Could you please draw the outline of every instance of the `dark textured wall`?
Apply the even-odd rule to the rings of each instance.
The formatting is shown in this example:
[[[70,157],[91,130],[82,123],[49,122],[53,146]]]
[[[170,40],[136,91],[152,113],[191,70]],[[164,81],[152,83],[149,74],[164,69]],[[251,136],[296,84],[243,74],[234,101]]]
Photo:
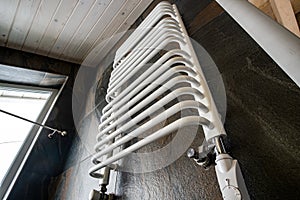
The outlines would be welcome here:
[[[69,79],[50,115],[45,125],[68,131],[68,136],[62,137],[55,135],[51,140],[47,136],[51,131],[43,129],[32,151],[11,192],[9,199],[22,199],[39,200],[48,198],[49,185],[51,181],[52,177],[56,176],[62,172],[66,157],[75,134],[75,131],[73,122],[71,102],[73,83],[79,66],[74,64],[60,61],[37,55],[9,49],[0,47],[0,63],[19,67],[37,70],[59,74],[67,75]]]
[[[241,164],[250,195],[254,199],[298,199],[299,195],[300,165],[299,159],[300,153],[300,142],[299,138],[300,118],[299,108],[300,96],[300,89],[291,80],[257,44],[225,13],[217,18],[212,22],[198,31],[193,37],[196,40],[208,51],[216,63],[222,75],[226,89],[228,107],[227,110],[227,117],[225,125],[230,141],[232,155],[237,158]]]

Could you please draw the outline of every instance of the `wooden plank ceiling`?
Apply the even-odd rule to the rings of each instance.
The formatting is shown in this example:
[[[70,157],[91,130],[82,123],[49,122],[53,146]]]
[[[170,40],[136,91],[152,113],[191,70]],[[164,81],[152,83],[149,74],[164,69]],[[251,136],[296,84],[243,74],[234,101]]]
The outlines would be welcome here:
[[[115,34],[128,30],[135,21],[150,4],[154,0],[0,0],[0,46],[11,48],[38,54],[76,63],[82,63],[89,53],[97,47],[97,53],[104,57],[117,41],[103,42],[108,38]]]

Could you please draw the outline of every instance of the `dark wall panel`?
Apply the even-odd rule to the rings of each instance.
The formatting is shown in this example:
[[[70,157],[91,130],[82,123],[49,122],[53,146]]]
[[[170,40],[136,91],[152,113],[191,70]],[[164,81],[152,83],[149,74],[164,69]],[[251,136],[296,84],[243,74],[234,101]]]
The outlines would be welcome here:
[[[213,21],[199,30],[193,37],[197,41],[208,51],[216,63],[222,75],[225,84],[227,97],[227,115],[225,126],[228,133],[231,153],[235,157],[240,161],[245,177],[246,182],[250,194],[253,199],[297,199],[300,194],[298,189],[300,186],[299,182],[300,176],[299,172],[300,168],[299,156],[300,156],[299,140],[300,116],[299,110],[300,94],[300,90],[280,68],[228,15],[224,13]]]

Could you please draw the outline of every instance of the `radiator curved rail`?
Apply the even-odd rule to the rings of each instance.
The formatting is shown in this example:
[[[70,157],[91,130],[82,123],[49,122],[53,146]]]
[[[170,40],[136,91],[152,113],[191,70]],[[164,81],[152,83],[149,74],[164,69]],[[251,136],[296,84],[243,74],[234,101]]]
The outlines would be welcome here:
[[[112,157],[109,158],[104,161],[97,164],[91,168],[90,167],[89,174],[92,176],[98,176],[97,171],[102,168],[109,165],[114,162],[124,157],[144,146],[154,141],[171,133],[176,130],[185,126],[198,125],[209,127],[213,125],[206,119],[202,117],[198,116],[189,116],[182,118],[171,124],[163,128],[142,140],[130,146],[118,153]]]
[[[106,96],[107,105],[102,110],[101,124],[98,127],[99,132],[96,137],[96,143],[94,147],[96,153],[92,158],[92,162],[97,164],[90,169],[91,176],[99,176],[98,170],[106,166],[112,165],[120,159],[138,149],[185,126],[193,125],[197,124],[202,126],[204,132],[205,138],[208,142],[218,136],[226,134],[199,63],[190,40],[187,35],[184,27],[176,7],[166,2],[161,2],[148,16],[123,44],[116,53],[112,71]],[[175,114],[187,109],[192,109],[196,110],[196,116],[183,116],[141,140],[123,149],[124,145],[134,138],[139,136]],[[170,104],[171,102],[175,104],[165,109],[160,108]],[[192,99],[186,100],[184,97],[188,95]],[[155,112],[154,117],[145,118]],[[114,153],[115,149],[120,149],[120,152]],[[175,98],[177,103],[172,102]]]
[[[174,133],[178,133],[183,127],[196,126],[197,130],[193,133],[198,133],[198,128],[203,128],[206,147],[200,147],[202,157],[195,158],[194,149],[189,156],[199,164],[208,165],[211,152],[215,150],[215,168],[220,188],[224,199],[250,199],[237,161],[232,159],[226,152],[222,142],[222,136],[226,134],[217,109],[191,41],[188,36],[176,6],[166,2],[160,2],[139,26],[118,49],[116,53],[105,99],[108,103],[102,110],[102,114],[94,147],[95,153],[90,160],[95,164],[90,168],[89,173],[92,177],[104,179],[106,184],[108,175],[104,176],[99,171],[104,168],[104,174],[122,164],[121,160],[138,150],[159,139]],[[188,131],[183,133],[189,138]]]

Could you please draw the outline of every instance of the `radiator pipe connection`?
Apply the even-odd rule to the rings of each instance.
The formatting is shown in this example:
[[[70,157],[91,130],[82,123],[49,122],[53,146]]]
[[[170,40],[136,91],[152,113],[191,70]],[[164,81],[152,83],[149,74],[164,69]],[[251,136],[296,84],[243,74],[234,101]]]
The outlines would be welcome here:
[[[215,163],[215,169],[218,181],[223,198],[224,199],[251,200],[250,199],[243,177],[243,176],[238,163],[237,160],[235,160],[227,153],[223,142],[223,138],[220,136],[213,138],[212,142],[212,146],[209,146],[205,140],[203,145],[200,146],[198,152],[193,149],[189,149],[187,153],[187,157],[195,159],[196,163],[202,166],[206,169]]]
[[[187,156],[190,158],[194,159],[198,165],[202,166],[203,168],[207,170],[213,163],[214,165],[215,157],[214,150],[214,146],[210,145],[209,146],[205,140],[202,145],[198,148],[198,150],[191,148],[187,151]]]
[[[213,138],[213,140],[215,147],[215,152],[217,155],[221,154],[225,154],[227,153],[225,147],[224,148],[223,138],[221,136]]]
[[[216,137],[214,137],[212,141],[213,143],[212,145],[208,145],[208,144],[205,140],[204,142],[198,149],[198,151],[192,148],[190,148],[187,152],[187,156],[190,158],[194,159],[196,162],[198,164],[206,169],[208,169],[211,165],[215,164],[216,156],[220,155],[221,154],[227,154],[226,150],[224,146],[223,138],[220,136]]]
[[[89,200],[113,200],[114,198],[114,194],[106,194],[107,190],[107,186],[109,185],[110,175],[110,171],[112,170],[116,170],[118,166],[117,164],[109,164],[111,165],[107,165],[104,169],[103,174],[94,172],[95,173],[90,174],[91,176],[96,178],[100,178],[99,183],[100,190],[99,191],[94,189],[92,190],[91,191],[89,195]],[[107,157],[111,157],[113,154],[113,152],[111,152],[107,154]],[[100,161],[96,160],[94,160],[94,164],[98,164],[101,163]],[[110,143],[111,145],[114,141],[114,139],[110,141]]]

